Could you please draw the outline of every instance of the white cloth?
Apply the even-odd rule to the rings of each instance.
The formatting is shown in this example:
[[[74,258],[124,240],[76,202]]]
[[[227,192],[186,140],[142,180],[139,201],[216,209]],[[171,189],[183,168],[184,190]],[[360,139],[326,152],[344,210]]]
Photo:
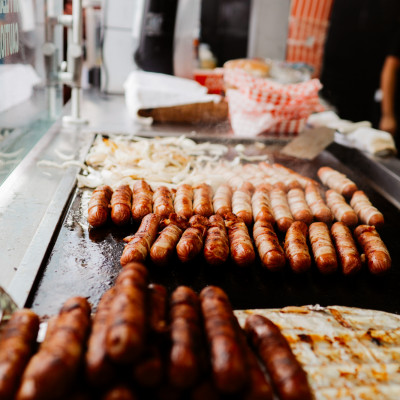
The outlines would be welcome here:
[[[143,119],[138,116],[138,110],[143,109],[177,106],[182,105],[214,101],[218,101],[222,98],[217,95],[207,95],[208,89],[195,81],[190,79],[186,79],[164,74],[141,71],[132,71],[124,84],[126,105],[130,116],[134,119]]]

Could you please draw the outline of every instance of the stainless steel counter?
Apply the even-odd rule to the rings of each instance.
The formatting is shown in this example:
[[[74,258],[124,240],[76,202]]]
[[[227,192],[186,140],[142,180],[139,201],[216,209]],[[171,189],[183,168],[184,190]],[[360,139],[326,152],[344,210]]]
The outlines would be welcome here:
[[[64,169],[50,168],[36,164],[41,160],[47,160],[62,164],[68,156],[76,160],[83,161],[91,144],[96,132],[131,134],[146,136],[169,135],[186,135],[190,137],[222,141],[226,140],[242,142],[245,138],[235,137],[230,130],[228,125],[222,125],[213,130],[208,127],[180,126],[143,126],[132,121],[127,112],[123,96],[106,96],[95,91],[84,92],[82,115],[89,120],[88,125],[75,127],[63,127],[60,119],[55,122],[19,164],[0,187],[0,252],[1,256],[0,283],[12,296],[20,306],[24,305],[37,273],[48,250],[49,245],[65,209],[69,196],[75,185],[76,174],[81,170],[77,164]],[[398,159],[381,160],[368,157],[354,150],[346,149],[333,145],[328,149],[348,167],[357,169],[385,197],[400,209],[400,164]],[[269,142],[271,138],[260,138],[260,141]],[[63,113],[68,114],[68,106]]]

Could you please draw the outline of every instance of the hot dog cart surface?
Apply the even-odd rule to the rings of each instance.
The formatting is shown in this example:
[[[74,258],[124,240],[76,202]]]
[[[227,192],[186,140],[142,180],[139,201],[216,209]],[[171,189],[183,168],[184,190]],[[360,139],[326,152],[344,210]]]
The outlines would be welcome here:
[[[224,144],[230,148],[239,143],[245,144],[251,151],[255,141],[234,137],[225,126],[199,128],[192,126],[164,126],[145,127],[134,124],[126,114],[123,97],[101,95],[96,92],[89,92],[84,95],[83,114],[90,121],[88,126],[64,128],[58,120],[22,161],[0,188],[0,246],[3,262],[0,283],[11,295],[20,306],[29,305],[40,315],[55,314],[65,300],[74,295],[87,296],[94,306],[106,289],[112,286],[120,268],[119,260],[124,245],[122,238],[135,232],[133,224],[123,230],[107,225],[100,229],[89,229],[87,222],[87,203],[92,190],[76,188],[76,176],[91,146],[96,133],[111,134],[135,134],[143,136],[178,136],[183,134],[199,141],[209,140]],[[251,268],[241,269],[228,262],[220,268],[207,266],[201,256],[189,265],[181,265],[176,258],[167,267],[161,268],[148,263],[151,281],[164,284],[170,292],[183,283],[198,291],[208,284],[218,285],[227,292],[235,309],[267,308],[309,304],[354,306],[400,313],[400,298],[398,294],[400,287],[400,254],[397,222],[400,218],[400,168],[397,159],[378,160],[351,149],[334,144],[311,162],[280,156],[278,150],[285,144],[284,140],[260,138],[267,146],[263,151],[268,153],[272,162],[279,162],[306,176],[317,179],[316,171],[323,165],[330,166],[344,173],[366,192],[375,206],[384,213],[386,223],[380,233],[392,256],[393,265],[389,273],[381,277],[373,276],[365,269],[356,276],[348,278],[339,273],[329,276],[323,276],[313,269],[304,275],[296,275],[287,269],[276,274],[263,270],[257,261]],[[49,167],[48,161],[54,161],[65,168]]]

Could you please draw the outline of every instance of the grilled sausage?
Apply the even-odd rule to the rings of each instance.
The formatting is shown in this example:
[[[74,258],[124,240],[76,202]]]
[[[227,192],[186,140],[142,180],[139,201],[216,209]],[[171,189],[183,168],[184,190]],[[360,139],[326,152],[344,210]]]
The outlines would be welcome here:
[[[116,189],[112,195],[111,200],[111,218],[113,222],[117,225],[124,225],[130,222],[131,217],[132,199],[132,191],[128,185],[121,185]]]
[[[242,219],[247,226],[251,225],[253,218],[251,199],[252,193],[254,189],[253,185],[247,182],[234,191],[232,197],[232,212],[237,216]]]
[[[107,222],[109,211],[110,202],[113,192],[111,188],[107,184],[99,187],[94,190],[88,204],[88,221],[91,226],[95,227],[99,227],[103,225]]]
[[[302,273],[309,269],[311,265],[311,259],[308,248],[306,239],[307,235],[308,227],[304,222],[300,221],[296,221],[291,225],[286,234],[284,248],[286,256],[293,271],[297,273]]]
[[[165,287],[161,285],[152,283],[148,286],[149,298],[149,324],[151,331],[160,334],[165,332],[167,328],[167,291]]]
[[[312,222],[313,216],[311,211],[305,199],[305,195],[303,189],[299,188],[294,188],[289,190],[287,197],[290,210],[295,220],[302,221],[308,225]]]
[[[81,297],[74,297],[66,301],[62,307],[51,335],[47,339],[43,341],[37,353],[32,357],[27,366],[22,377],[21,384],[16,396],[17,400],[39,399],[43,400],[60,398],[66,395],[77,377],[78,370],[84,351],[84,347],[90,324],[90,306],[86,299]]]
[[[219,265],[225,262],[229,255],[229,241],[224,222],[223,218],[219,215],[214,215],[209,218],[209,226],[206,234],[204,248],[204,256],[208,264],[213,265]]]
[[[263,266],[267,268],[272,271],[281,270],[284,266],[286,261],[285,256],[283,250],[275,233],[272,226],[268,221],[259,220],[255,222],[253,229],[253,237]]]
[[[377,228],[381,227],[384,223],[384,218],[382,213],[375,207],[371,203],[369,199],[363,191],[360,190],[353,193],[350,203],[351,206],[357,214],[359,219],[363,224],[372,225]]]
[[[135,221],[141,221],[143,217],[152,212],[153,208],[153,192],[149,184],[143,180],[135,182],[133,186],[132,205],[132,216]]]
[[[251,315],[246,319],[245,330],[252,344],[257,351],[269,374],[281,400],[311,400],[313,396],[307,379],[307,375],[291,350],[290,346],[276,325],[265,317],[258,315]]]
[[[360,225],[355,229],[354,234],[358,241],[364,252],[366,257],[369,270],[373,274],[381,274],[387,271],[391,266],[391,258],[387,248],[376,230],[374,226],[364,225]]]
[[[201,369],[200,355],[201,351],[201,330],[199,301],[198,297],[194,291],[188,287],[184,286],[180,286],[172,293],[170,302],[171,338],[172,343],[169,358],[169,364],[168,371],[169,381],[173,386],[181,389],[185,389],[193,386],[199,380]]]
[[[161,217],[168,217],[172,213],[174,213],[173,199],[170,190],[164,186],[160,186],[154,191],[153,198],[153,212]]]
[[[337,222],[332,225],[331,229],[331,233],[334,241],[337,253],[339,257],[342,268],[342,270],[345,275],[349,275],[353,274],[357,272],[362,268],[361,259],[352,235],[349,229],[346,225],[341,222]]]
[[[227,184],[221,184],[217,189],[214,195],[213,200],[213,206],[215,213],[223,216],[227,213],[232,212],[232,191],[231,187]]]
[[[204,237],[206,233],[208,222],[207,218],[203,216],[199,215],[193,215],[189,221],[190,227],[185,230],[182,235],[176,247],[178,258],[183,262],[187,262],[191,260],[198,255],[201,251],[203,247]]]
[[[329,224],[333,221],[333,216],[331,211],[329,207],[325,203],[320,194],[318,185],[314,184],[308,184],[305,188],[305,195],[306,201],[312,213],[315,220]]]
[[[309,236],[316,265],[321,273],[328,274],[337,271],[337,259],[335,249],[332,243],[329,230],[326,224],[322,222],[314,222],[309,227]]]
[[[189,220],[193,213],[193,198],[194,194],[191,186],[187,184],[180,184],[177,188],[174,201],[174,206],[175,212],[178,216],[183,217]]]
[[[348,226],[353,226],[357,224],[358,220],[357,214],[355,212],[351,207],[351,206],[347,204],[343,196],[334,190],[328,190],[326,193],[326,198],[327,204],[330,208],[336,220],[343,223]]]
[[[164,365],[159,347],[155,344],[150,343],[143,351],[143,353],[139,361],[134,364],[132,376],[136,383],[143,387],[149,388],[153,388],[158,387],[161,383],[163,379],[165,366]]]
[[[123,251],[120,261],[121,265],[123,266],[130,262],[134,261],[139,262],[144,262],[148,255],[150,251],[152,245],[155,240],[157,234],[160,218],[158,215],[150,213],[143,218],[138,230],[134,235],[124,239],[124,240],[128,242]]]
[[[155,264],[160,265],[165,265],[168,263],[174,252],[177,244],[181,236],[183,231],[188,225],[186,220],[182,217],[180,217],[175,214],[170,214],[170,218],[162,221],[162,225],[166,225],[164,229],[160,233],[158,237],[151,247],[150,254],[151,259]]]
[[[273,215],[269,198],[269,194],[268,194],[271,189],[270,185],[264,184],[257,186],[253,194],[252,199],[252,207],[254,220],[255,222],[259,220],[270,222],[271,224],[275,224],[275,219]]]
[[[228,234],[230,246],[230,251],[231,257],[236,264],[240,266],[247,266],[253,263],[255,259],[255,253],[254,249],[246,224],[239,218],[233,214],[227,214],[226,217],[225,224],[228,230]]]
[[[100,386],[108,385],[115,377],[115,369],[109,358],[107,357],[106,348],[107,320],[109,315],[111,303],[116,293],[116,288],[112,287],[103,294],[98,304],[97,310],[93,319],[91,332],[88,341],[87,351],[85,355],[85,362],[86,376],[91,385],[99,387]]]
[[[282,188],[276,185],[270,190],[270,198],[271,206],[278,228],[282,232],[286,232],[294,221],[289,206],[286,194]]]
[[[106,347],[108,356],[117,363],[127,363],[135,361],[141,353],[144,345],[146,328],[146,294],[148,274],[146,269],[142,264],[136,263],[129,263],[124,268],[116,280],[116,293],[111,303],[107,322]]]
[[[346,197],[351,197],[356,190],[357,192],[357,187],[355,183],[349,179],[343,174],[329,167],[324,166],[318,169],[317,174],[323,184],[325,185]]]
[[[0,342],[0,398],[4,400],[12,400],[18,388],[21,376],[34,350],[39,327],[39,318],[34,312],[28,309],[22,309],[14,312],[2,331]]]
[[[212,286],[208,286],[201,291],[200,296],[202,313],[204,318],[205,330],[211,355],[212,372],[216,387],[223,393],[234,393],[239,391],[244,388],[248,381],[248,373],[243,352],[238,340],[236,329],[237,320],[233,313],[228,297],[220,288]]]
[[[212,203],[213,191],[210,185],[204,183],[195,187],[194,190],[193,211],[194,213],[208,218],[210,216],[213,214],[213,205]]]

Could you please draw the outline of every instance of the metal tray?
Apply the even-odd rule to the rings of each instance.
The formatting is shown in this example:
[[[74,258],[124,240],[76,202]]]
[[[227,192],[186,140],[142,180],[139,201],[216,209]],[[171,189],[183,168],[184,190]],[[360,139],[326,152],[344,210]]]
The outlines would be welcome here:
[[[327,165],[346,173],[370,198],[373,204],[384,213],[386,222],[380,233],[392,256],[393,266],[386,275],[379,277],[371,275],[365,266],[355,277],[345,277],[339,272],[329,276],[322,276],[313,265],[310,271],[301,275],[296,275],[287,267],[282,272],[272,273],[263,268],[258,260],[249,268],[239,268],[230,261],[219,267],[212,267],[206,264],[201,255],[191,263],[183,264],[175,257],[167,267],[157,267],[148,260],[147,265],[150,272],[150,281],[162,284],[171,292],[179,285],[188,285],[198,292],[207,285],[218,285],[226,291],[235,309],[262,308],[278,308],[290,305],[319,304],[323,306],[336,305],[374,309],[396,313],[400,313],[400,249],[399,245],[400,235],[397,222],[400,218],[400,210],[369,184],[366,176],[359,170],[350,170],[328,151],[324,151],[312,162],[285,157],[276,152],[276,146],[267,147],[272,162],[279,162],[306,176],[317,179],[316,172],[320,166]],[[87,204],[91,191],[76,188],[71,197],[69,206],[57,230],[54,234],[37,280],[31,292],[27,305],[41,315],[55,314],[66,299],[75,295],[86,296],[95,307],[100,297],[113,283],[121,268],[119,261],[124,245],[122,239],[135,231],[137,227],[133,225],[123,229],[110,225],[97,229],[89,229],[86,219]]]

